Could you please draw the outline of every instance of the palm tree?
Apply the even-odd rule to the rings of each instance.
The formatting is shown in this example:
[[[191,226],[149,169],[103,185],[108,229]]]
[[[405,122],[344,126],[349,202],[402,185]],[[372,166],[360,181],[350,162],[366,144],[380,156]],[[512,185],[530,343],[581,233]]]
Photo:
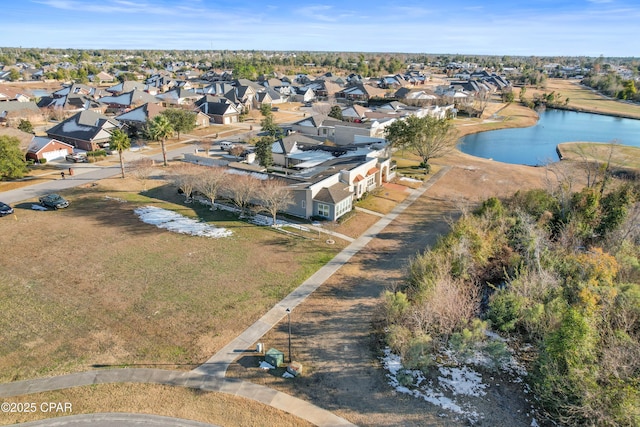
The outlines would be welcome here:
[[[163,162],[164,166],[167,166],[167,158],[165,142],[167,138],[173,134],[174,130],[169,120],[163,115],[158,115],[151,120],[149,127],[149,135],[150,139],[157,140],[161,141],[161,145],[163,157]]]
[[[119,129],[115,129],[111,134],[109,144],[110,148],[118,151],[120,163],[122,178],[125,178],[125,172],[123,158],[122,154],[124,150],[130,148],[131,144],[130,138],[126,133]]]

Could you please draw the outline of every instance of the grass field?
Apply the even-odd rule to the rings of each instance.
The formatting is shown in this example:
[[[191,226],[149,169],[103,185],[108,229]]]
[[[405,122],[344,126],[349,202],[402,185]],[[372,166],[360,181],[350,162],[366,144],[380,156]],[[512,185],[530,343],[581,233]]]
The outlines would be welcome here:
[[[640,105],[623,102],[605,97],[590,89],[580,85],[578,81],[561,79],[549,79],[544,89],[527,88],[526,95],[527,99],[532,99],[535,93],[549,93],[553,91],[561,94],[561,99],[569,98],[569,102],[568,107],[574,109],[582,111],[621,116],[640,119]],[[518,100],[519,93],[517,89],[514,91]]]
[[[144,193],[123,190],[141,187],[134,180],[108,179],[93,187],[79,188],[62,193],[72,201],[69,208],[57,211],[32,211],[29,203],[17,204],[15,214],[1,219],[0,226],[5,254],[0,260],[0,327],[3,343],[0,349],[0,381],[8,381],[89,369],[93,364],[151,366],[159,364],[186,369],[204,361],[253,322],[275,303],[335,255],[345,244],[340,241],[328,246],[324,239],[312,240],[279,234],[270,229],[238,221],[234,215],[221,211],[212,212],[197,204],[184,205],[174,188],[158,181]],[[172,233],[140,222],[132,209],[145,205],[159,206],[233,230],[232,238],[210,239]]]
[[[44,393],[38,393],[12,398],[4,398],[3,402],[12,402],[35,403],[39,409],[41,403],[52,402],[67,402],[71,404],[73,415],[107,412],[141,413],[188,419],[223,426],[264,426],[303,427],[312,425],[290,414],[250,400],[221,393],[215,393],[168,386],[145,384],[103,384]],[[0,425],[19,423],[60,416],[71,415],[67,413],[45,413],[37,411],[32,413],[3,414],[0,418]]]
[[[600,163],[605,163],[610,160],[612,165],[619,168],[640,170],[640,148],[628,146],[586,142],[572,142],[559,144],[558,148],[561,153],[563,160],[583,161],[588,160],[595,160]]]

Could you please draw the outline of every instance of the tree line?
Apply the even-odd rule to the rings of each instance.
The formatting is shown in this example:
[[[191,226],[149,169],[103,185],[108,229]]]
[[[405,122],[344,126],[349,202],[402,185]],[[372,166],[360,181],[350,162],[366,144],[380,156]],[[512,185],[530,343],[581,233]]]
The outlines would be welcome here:
[[[215,202],[220,198],[226,199],[232,202],[238,209],[240,218],[244,217],[250,212],[265,212],[271,217],[273,224],[276,224],[277,213],[285,211],[293,202],[293,193],[284,181],[265,175],[258,178],[246,173],[234,173],[223,167],[215,167],[200,166],[184,163],[172,168],[170,175],[170,181],[184,194],[186,202],[192,202],[195,192],[204,197],[211,206],[211,210],[216,210]]]

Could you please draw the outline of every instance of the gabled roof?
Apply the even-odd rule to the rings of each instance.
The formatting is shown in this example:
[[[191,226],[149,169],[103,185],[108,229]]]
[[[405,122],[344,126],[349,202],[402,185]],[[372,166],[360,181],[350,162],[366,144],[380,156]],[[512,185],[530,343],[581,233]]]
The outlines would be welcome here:
[[[49,145],[53,143],[60,144],[72,149],[75,148],[71,145],[51,138],[45,137],[33,137],[33,138],[27,150],[27,152],[36,154],[40,152]]]
[[[102,90],[94,87],[82,84],[75,83],[64,87],[52,93],[52,97],[61,97],[74,94],[80,95],[95,96],[101,93]]]
[[[120,125],[119,121],[107,117],[89,110],[85,110],[76,114],[48,130],[47,135],[51,137],[58,136],[62,136],[85,141],[90,141],[98,139],[108,139],[110,135],[109,129],[112,129]]]
[[[329,187],[325,187],[318,192],[314,198],[315,201],[331,204],[335,205],[344,200],[352,196],[353,192],[349,190],[349,185],[342,183],[337,183]]]
[[[134,122],[145,123],[161,113],[166,108],[156,104],[150,103],[146,103],[134,109],[120,115],[116,116],[116,120],[127,122]]]
[[[8,112],[23,111],[27,111],[25,110],[36,112],[40,112],[40,110],[35,102],[6,101],[2,101],[4,102],[0,102],[0,117]]]
[[[106,89],[106,91],[112,93],[116,93],[129,92],[135,90],[145,90],[147,86],[143,83],[134,81],[127,81],[117,84]]]
[[[194,91],[181,88],[177,88],[158,95],[156,97],[165,100],[176,100],[188,98],[196,98],[202,96]]]
[[[15,137],[21,142],[19,146],[21,150],[25,150],[29,145],[33,137],[33,134],[24,132],[18,129],[9,127],[0,126],[0,136]]]
[[[232,104],[227,102],[202,102],[201,98],[196,104],[199,110],[208,115],[212,115],[221,116],[232,114],[238,114],[240,113],[236,107]],[[209,98],[209,96],[203,98]]]
[[[318,128],[323,125],[321,124],[328,119],[328,116],[324,115],[315,115],[303,119],[293,123],[293,125],[303,126],[307,126],[311,127]]]
[[[264,87],[262,86],[256,82],[246,79],[236,79],[234,82],[236,86],[236,87],[249,86],[253,89],[254,92],[260,91]]]
[[[146,92],[138,90],[132,90],[134,91],[123,93],[120,95],[103,97],[98,100],[99,102],[108,104],[112,105],[131,106],[135,104],[150,103],[157,103],[158,99],[154,96]]]

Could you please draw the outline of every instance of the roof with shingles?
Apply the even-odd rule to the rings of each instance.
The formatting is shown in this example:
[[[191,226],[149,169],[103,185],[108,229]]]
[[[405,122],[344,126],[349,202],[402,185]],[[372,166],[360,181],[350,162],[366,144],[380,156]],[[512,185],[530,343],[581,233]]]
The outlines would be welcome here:
[[[336,204],[352,196],[353,192],[350,190],[348,185],[343,183],[337,183],[329,187],[326,187],[320,190],[316,195],[313,200],[324,203],[332,204]]]
[[[116,116],[116,120],[127,122],[136,122],[145,123],[149,120],[152,119],[166,109],[166,108],[157,104],[147,103],[120,115]]]
[[[110,135],[108,130],[119,126],[119,121],[94,112],[90,110],[86,110],[76,114],[48,130],[47,135],[51,137],[62,136],[84,141],[92,141],[98,139],[108,139]]]

